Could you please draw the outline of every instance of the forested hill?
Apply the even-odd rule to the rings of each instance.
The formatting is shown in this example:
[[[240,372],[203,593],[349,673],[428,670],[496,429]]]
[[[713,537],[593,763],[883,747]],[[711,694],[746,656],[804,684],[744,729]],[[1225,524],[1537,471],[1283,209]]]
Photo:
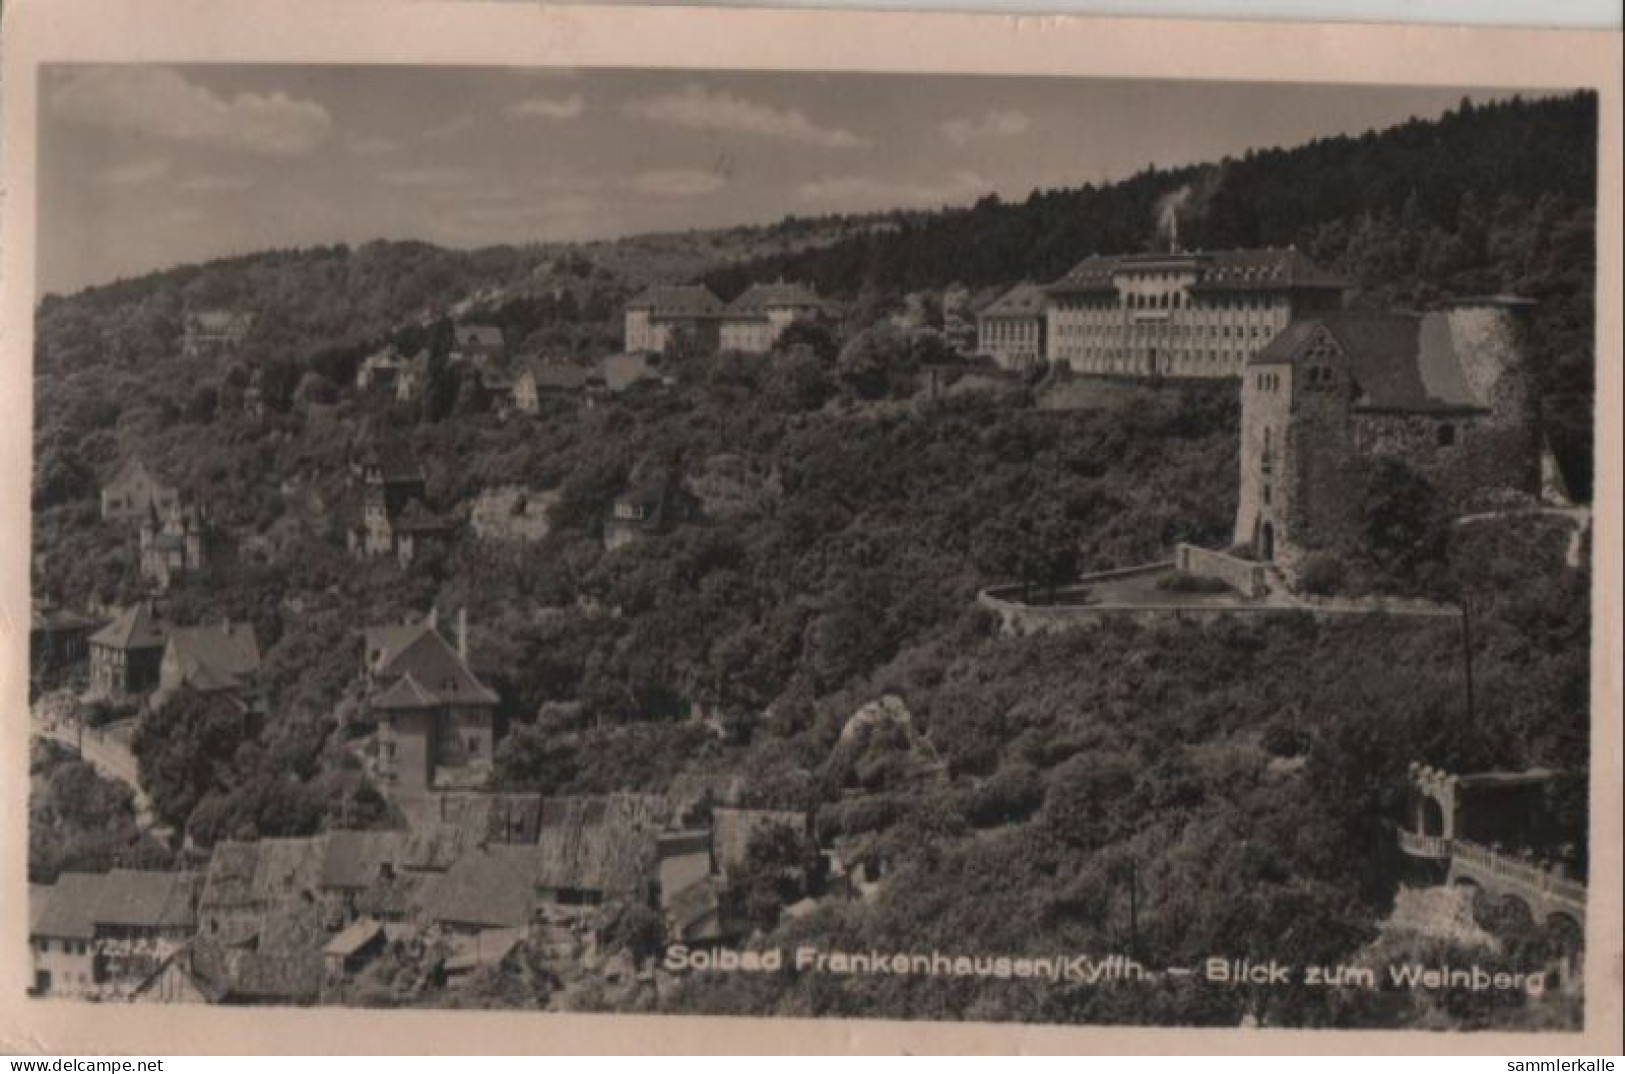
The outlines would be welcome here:
[[[1559,97],[1461,106],[1436,119],[1415,119],[1384,131],[1320,139],[1297,148],[1262,150],[1200,167],[1146,170],[1113,185],[1036,192],[1018,204],[986,196],[973,207],[908,221],[892,232],[859,235],[819,249],[717,268],[705,280],[726,298],[753,280],[778,277],[810,283],[826,294],[851,296],[947,286],[1003,286],[1021,279],[1052,281],[1089,253],[1116,254],[1146,250],[1166,241],[1166,217],[1176,213],[1181,246],[1192,249],[1293,245],[1354,282],[1354,303],[1375,308],[1422,307],[1449,296],[1505,291],[1536,299],[1531,357],[1548,412],[1548,431],[1578,486],[1588,487],[1592,413],[1597,107],[1595,94],[1585,92]]]
[[[1441,286],[1478,271],[1471,283],[1514,282],[1545,267],[1510,256],[1533,250],[1487,249],[1490,234],[1545,200],[1542,222],[1594,205],[1596,178],[1597,101],[1593,93],[1461,107],[1435,120],[1415,119],[1385,131],[1321,139],[1297,148],[1260,151],[1202,166],[1148,170],[1109,185],[1034,192],[1022,203],[1006,203],[991,194],[970,207],[919,218],[890,232],[860,235],[823,248],[721,267],[707,278],[726,297],[751,280],[780,275],[813,284],[826,294],[851,295],[866,286],[922,290],[958,282],[979,287],[1021,279],[1054,280],[1088,253],[1117,254],[1144,250],[1163,240],[1163,206],[1176,208],[1182,246],[1205,249],[1295,244],[1328,263],[1352,270],[1361,286],[1377,291],[1419,281]],[[1398,259],[1371,240],[1402,225],[1412,231],[1418,250]],[[1486,268],[1504,270],[1500,280],[1485,274]]]
[[[40,303],[35,369],[49,375],[165,364],[168,382],[187,385],[211,371],[179,367],[170,353],[185,309],[221,304],[253,310],[257,326],[237,357],[250,366],[282,362],[290,385],[307,369],[344,383],[363,351],[404,326],[466,312],[500,324],[520,343],[590,356],[619,345],[619,311],[626,297],[652,280],[703,280],[728,299],[754,281],[781,277],[811,284],[828,297],[858,299],[856,324],[911,291],[947,286],[1004,287],[1022,279],[1054,280],[1085,254],[1131,252],[1157,246],[1172,218],[1187,249],[1293,245],[1353,281],[1355,304],[1376,308],[1421,307],[1452,295],[1508,291],[1536,299],[1530,358],[1546,410],[1547,430],[1578,496],[1589,495],[1594,387],[1593,351],[1597,102],[1594,93],[1461,107],[1438,118],[1178,169],[1149,169],[1115,184],[1036,192],[1018,204],[987,197],[968,209],[783,220],[775,224],[575,245],[503,246],[466,253],[409,241],[270,252],[163,272]]]

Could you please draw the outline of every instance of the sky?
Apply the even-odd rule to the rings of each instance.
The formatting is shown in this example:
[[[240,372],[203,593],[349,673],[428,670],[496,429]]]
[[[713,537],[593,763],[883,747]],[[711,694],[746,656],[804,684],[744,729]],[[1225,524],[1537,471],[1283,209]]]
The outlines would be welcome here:
[[[1438,115],[1468,95],[1478,102],[1510,95],[1494,90],[964,76],[363,66],[56,65],[43,70],[39,135],[39,290],[60,293],[173,265],[261,249],[377,239],[419,239],[454,247],[609,238],[644,232],[772,222],[784,216],[969,204],[986,193],[1022,200],[1032,191],[1116,180],[1151,165],[1179,165]]]

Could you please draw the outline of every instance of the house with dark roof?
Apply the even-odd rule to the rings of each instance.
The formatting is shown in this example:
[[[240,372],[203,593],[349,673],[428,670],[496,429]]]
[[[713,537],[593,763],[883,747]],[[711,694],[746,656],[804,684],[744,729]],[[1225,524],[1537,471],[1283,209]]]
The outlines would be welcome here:
[[[662,353],[673,343],[680,341],[703,350],[714,350],[718,345],[723,303],[704,285],[652,285],[627,302],[624,311],[625,330],[624,339],[626,351],[633,353]]]
[[[384,922],[402,922],[408,918],[417,899],[420,876],[407,869],[410,836],[406,832],[391,830],[341,830],[327,832],[319,884],[321,896],[333,920],[347,921],[362,917]]]
[[[1185,252],[1176,248],[1170,251],[1111,257],[1092,255],[1043,290],[1046,296],[1046,358],[1079,373],[1187,377],[1240,377],[1247,361],[1293,321],[1339,311],[1347,284],[1292,247]]]
[[[424,792],[440,778],[476,777],[488,771],[494,758],[498,696],[468,668],[466,616],[460,613],[455,648],[440,635],[433,615],[413,625],[377,627],[366,632],[364,668],[368,685],[367,706],[378,721],[377,770],[379,778],[403,792]]]
[[[33,974],[32,989],[35,994],[46,995],[89,996],[97,994],[104,980],[103,966],[95,945],[95,918],[106,880],[105,874],[64,873],[35,900],[31,899],[30,944]]]
[[[211,935],[200,935],[178,953],[168,972],[183,976],[185,984],[204,997],[206,1002],[231,1005],[276,1006],[307,1005],[319,1002],[327,969],[323,951],[329,938],[323,926],[320,907],[311,902],[278,906],[262,915],[257,932],[246,941],[231,944]],[[157,986],[157,981],[143,985],[142,992]]]
[[[359,465],[363,487],[362,518],[349,529],[348,544],[351,554],[363,559],[392,554],[402,567],[408,566],[428,544],[446,542],[455,534],[456,520],[437,513],[426,504],[426,481],[422,468],[401,445],[389,441],[373,442],[361,453]]]
[[[126,462],[102,488],[100,494],[101,516],[105,521],[126,522],[144,522],[155,512],[162,513],[179,506],[180,498],[177,488],[162,483],[140,459],[131,459]]]
[[[107,873],[63,873],[54,884],[30,890],[30,941],[36,994],[61,994],[98,997],[130,990],[134,983],[149,975],[174,948],[190,938],[196,927],[196,909],[201,879],[196,873],[116,869]]]
[[[1446,308],[1417,314],[1315,316],[1290,324],[1246,362],[1243,382],[1239,498],[1233,540],[1294,581],[1306,555],[1316,550],[1336,551],[1355,530],[1360,502],[1354,462],[1378,456],[1398,457],[1419,471],[1461,507],[1488,492],[1537,494],[1540,487],[1540,454],[1522,342],[1524,301],[1499,298],[1460,300]]]
[[[1046,295],[1042,288],[1030,282],[1023,282],[1010,289],[981,310],[976,317],[977,351],[990,356],[1004,369],[1026,369],[1042,359],[1045,353],[1046,309]]]
[[[423,891],[421,921],[452,932],[469,933],[492,929],[521,928],[534,923],[538,904],[536,877],[539,860],[535,847],[513,844],[497,844],[469,848],[442,874],[426,883]]]
[[[449,356],[452,361],[465,361],[480,365],[504,353],[506,344],[501,328],[490,324],[457,324],[453,330],[452,348]]]
[[[168,635],[160,668],[160,694],[166,696],[184,687],[198,693],[231,695],[242,699],[249,693],[261,666],[261,656],[253,623],[224,620],[218,623],[172,628]]]
[[[451,951],[440,967],[448,985],[454,985],[478,970],[490,970],[513,967],[519,953],[530,937],[531,929],[527,927],[511,927],[480,930],[468,935],[453,935],[451,939]]]
[[[393,380],[393,391],[395,402],[402,404],[408,404],[418,399],[428,385],[430,370],[430,355],[427,349],[422,349],[414,355],[404,360],[396,371]]]
[[[358,366],[355,384],[358,391],[394,392],[401,373],[418,361],[426,366],[427,354],[421,350],[413,356],[404,355],[395,345],[391,344],[366,356]]]
[[[659,838],[670,818],[670,804],[661,796],[618,794],[594,797],[550,798],[544,800],[536,848],[535,886],[542,901],[563,906],[597,905],[615,898],[651,903],[659,875]]]
[[[702,507],[700,499],[685,488],[680,478],[670,474],[663,474],[641,481],[616,498],[604,523],[604,542],[606,549],[612,550],[643,539],[667,534],[679,526],[699,521],[702,516]]]
[[[565,405],[583,393],[587,387],[589,372],[585,367],[563,362],[547,362],[531,359],[520,363],[519,370],[512,383],[512,398],[514,408],[521,413],[534,416],[550,405]]]
[[[754,284],[727,305],[721,316],[719,345],[721,349],[756,354],[768,353],[786,328],[796,322],[821,320],[827,313],[827,305],[807,286],[781,281],[768,284]]]
[[[216,1001],[216,993],[191,969],[193,945],[188,944],[170,953],[149,976],[138,984],[131,994],[130,1001],[134,1003],[183,1004],[204,1004]]]
[[[159,685],[167,629],[149,602],[141,602],[131,607],[89,638],[90,666],[90,691],[94,696],[115,697],[144,693]]]
[[[161,593],[167,590],[175,578],[183,574],[199,572],[206,565],[208,546],[219,535],[197,506],[182,506],[177,500],[161,511],[154,508],[139,527],[139,567],[141,575]]]
[[[89,638],[100,627],[97,621],[69,611],[51,608],[36,602],[31,605],[29,648],[31,676],[36,683],[77,678],[88,675]]]
[[[234,350],[242,344],[255,323],[255,316],[250,312],[225,309],[205,309],[187,313],[183,323],[182,352],[188,357],[192,357]]]
[[[198,905],[198,934],[225,947],[252,947],[258,944],[272,914],[293,907],[320,907],[321,882],[325,851],[324,840],[318,837],[261,839],[252,841],[222,841],[213,848]]]
[[[385,930],[381,922],[365,917],[353,922],[327,942],[322,951],[329,977],[338,977],[358,971],[372,958],[381,952],[386,942]]]
[[[589,371],[586,380],[586,389],[590,397],[621,394],[637,387],[664,383],[666,378],[652,365],[647,354],[639,352],[603,356]]]

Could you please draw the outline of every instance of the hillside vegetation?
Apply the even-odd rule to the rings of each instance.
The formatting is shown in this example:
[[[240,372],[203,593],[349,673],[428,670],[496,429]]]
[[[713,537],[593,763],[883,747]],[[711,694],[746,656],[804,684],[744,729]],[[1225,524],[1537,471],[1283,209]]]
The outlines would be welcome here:
[[[724,295],[736,294],[752,279],[783,277],[812,284],[824,293],[858,297],[870,292],[938,288],[956,281],[973,287],[1057,279],[1085,254],[1124,254],[1166,244],[1168,215],[1177,215],[1180,244],[1189,250],[1293,245],[1353,283],[1353,304],[1377,309],[1419,307],[1453,296],[1509,291],[1538,301],[1531,332],[1533,369],[1547,405],[1550,436],[1571,470],[1580,495],[1589,495],[1593,369],[1597,100],[1590,92],[1570,96],[1476,106],[1467,101],[1438,119],[1419,119],[1379,132],[1319,139],[1301,147],[1256,151],[1199,167],[1149,169],[1110,185],[1035,191],[1021,203],[986,197],[973,206],[904,222],[895,231],[855,236],[825,247],[717,268],[705,278]]]
[[[37,331],[34,523],[35,593],[69,607],[138,597],[134,535],[100,522],[97,486],[134,456],[207,510],[234,548],[253,537],[262,552],[222,556],[165,598],[174,621],[251,620],[265,653],[263,721],[195,706],[144,721],[137,742],[152,799],[199,843],[387,819],[347,746],[371,732],[354,687],[364,626],[466,608],[475,666],[502,696],[498,784],[559,794],[668,789],[677,783],[736,777],[743,804],[813,808],[825,840],[887,864],[882,894],[781,923],[768,904],[763,937],[861,949],[1122,952],[1168,965],[1232,951],[1301,962],[1347,959],[1371,943],[1402,876],[1392,829],[1411,760],[1462,770],[1543,765],[1585,772],[1589,737],[1590,567],[1564,564],[1564,528],[1529,518],[1457,531],[1435,515],[1401,520],[1428,538],[1415,574],[1445,595],[1482,594],[1472,653],[1478,704],[1466,711],[1462,636],[1454,620],[1288,616],[1011,638],[975,605],[978,588],[1162,559],[1179,540],[1223,546],[1234,518],[1238,402],[1231,382],[1126,387],[1097,411],[1043,411],[1024,381],[976,374],[885,328],[843,348],[819,332],[789,332],[770,356],[668,354],[665,386],[551,405],[539,418],[499,417],[480,387],[443,360],[454,305],[497,318],[512,348],[553,348],[583,359],[612,347],[620,303],[637,282],[600,252],[499,249],[464,254],[404,243],[272,253],[172,271],[42,303]],[[873,309],[908,291],[958,280],[978,286],[1058,274],[1086,252],[1142,249],[1152,238],[1159,200],[1185,190],[1181,234],[1202,245],[1297,242],[1356,280],[1361,302],[1422,301],[1439,294],[1513,288],[1542,299],[1539,370],[1550,399],[1589,398],[1594,99],[1578,97],[1463,110],[1437,121],[1003,204],[861,225],[871,231],[709,272],[720,291],[782,272]],[[1194,991],[1163,982],[1119,989],[935,981],[737,976],[688,988],[672,1005],[689,1010],[1204,1024],[1386,1025],[1424,1016],[1405,996]],[[431,504],[455,514],[485,487],[519,485],[556,494],[546,539],[518,549],[461,538],[410,567],[349,558],[342,539],[361,497],[350,466],[361,440],[393,437],[424,461]],[[675,473],[706,497],[706,521],[606,552],[603,519],[629,483]],[[425,398],[403,406],[349,387],[365,349],[389,339],[435,353]],[[176,343],[184,310],[213,303],[255,309],[261,321],[230,359],[183,358]],[[911,713],[920,737],[841,731],[856,710],[889,693]],[[1546,1017],[1513,1003],[1473,1013],[1479,1025]],[[242,395],[257,377],[268,413],[250,419]],[[757,239],[712,243],[743,257]]]

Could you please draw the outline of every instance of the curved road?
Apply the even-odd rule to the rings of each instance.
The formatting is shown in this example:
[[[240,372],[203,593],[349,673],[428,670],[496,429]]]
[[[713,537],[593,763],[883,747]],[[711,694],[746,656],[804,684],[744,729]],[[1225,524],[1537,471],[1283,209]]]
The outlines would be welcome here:
[[[132,791],[137,822],[142,829],[167,841],[174,832],[159,822],[150,799],[140,784],[138,764],[133,754],[123,741],[103,730],[86,728],[81,732],[79,725],[36,706],[30,710],[30,736],[54,741],[72,750],[105,777],[125,785]]]

